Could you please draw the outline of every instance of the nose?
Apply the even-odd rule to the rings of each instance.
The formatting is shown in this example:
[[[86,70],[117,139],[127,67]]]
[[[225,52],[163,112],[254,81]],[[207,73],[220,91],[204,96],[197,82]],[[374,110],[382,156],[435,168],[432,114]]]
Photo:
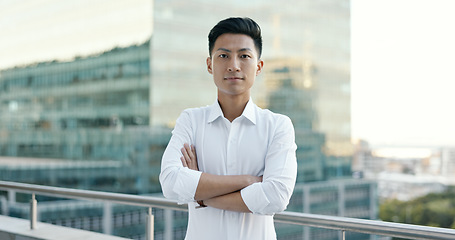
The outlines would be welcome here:
[[[230,62],[228,69],[229,72],[240,72],[240,68],[238,60],[237,60],[234,58],[232,58],[232,60]]]

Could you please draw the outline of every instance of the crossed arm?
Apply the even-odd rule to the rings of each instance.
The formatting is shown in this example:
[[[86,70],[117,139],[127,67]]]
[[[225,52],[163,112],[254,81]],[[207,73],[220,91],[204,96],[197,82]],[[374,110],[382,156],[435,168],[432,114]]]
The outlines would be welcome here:
[[[235,175],[229,176],[215,175],[206,173],[202,173],[195,194],[195,200],[202,200],[205,205],[220,209],[242,212],[251,212],[246,205],[241,197],[240,190],[254,183],[262,181],[262,177],[247,175]],[[194,146],[189,146],[188,144],[184,144],[184,146],[181,150],[182,154],[181,160],[184,167],[188,167],[190,169],[198,171],[198,168],[196,152]]]

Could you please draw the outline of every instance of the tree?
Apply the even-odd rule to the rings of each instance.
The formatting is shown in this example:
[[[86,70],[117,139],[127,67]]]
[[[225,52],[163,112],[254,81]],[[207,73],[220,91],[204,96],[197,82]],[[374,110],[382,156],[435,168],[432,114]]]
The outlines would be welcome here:
[[[380,206],[379,213],[379,218],[384,221],[404,223],[445,228],[451,228],[455,229],[455,188],[449,188],[448,190],[442,193],[432,193],[425,196],[414,199],[410,201],[388,200],[384,201]]]

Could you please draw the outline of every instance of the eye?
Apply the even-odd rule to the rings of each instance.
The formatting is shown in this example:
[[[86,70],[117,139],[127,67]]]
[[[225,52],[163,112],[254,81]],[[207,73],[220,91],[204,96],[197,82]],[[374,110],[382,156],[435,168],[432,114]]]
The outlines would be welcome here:
[[[242,58],[251,58],[251,56],[247,54],[243,54],[239,57]]]
[[[226,54],[220,54],[219,57],[222,58],[226,58],[229,56]]]

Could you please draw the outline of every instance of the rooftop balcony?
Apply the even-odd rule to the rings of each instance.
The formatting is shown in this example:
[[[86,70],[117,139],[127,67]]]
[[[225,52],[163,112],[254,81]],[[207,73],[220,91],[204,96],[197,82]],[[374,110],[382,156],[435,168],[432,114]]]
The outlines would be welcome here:
[[[0,181],[0,190],[27,193],[31,194],[32,198],[30,202],[30,220],[26,220],[3,216],[0,216],[0,239],[52,240],[55,239],[93,239],[118,240],[126,238],[115,237],[110,235],[112,228],[109,221],[112,213],[107,206],[103,213],[104,234],[91,232],[37,222],[37,202],[35,198],[36,195],[50,196],[73,199],[81,199],[93,201],[101,201],[108,206],[113,203],[144,207],[148,209],[145,233],[146,233],[146,239],[154,239],[154,217],[152,214],[152,208],[169,209],[181,211],[187,211],[187,205],[179,205],[173,201],[159,197],[134,195],[64,188],[37,185],[3,181]],[[356,232],[382,236],[397,237],[409,239],[438,239],[443,240],[455,239],[455,229],[448,229],[378,221],[352,218],[311,214],[284,211],[286,212],[275,214],[274,218],[276,222],[325,229],[330,229],[339,231],[339,239],[346,240],[346,232]],[[168,230],[163,238],[166,239],[171,239],[172,234]],[[310,239],[309,236],[302,236],[302,239]],[[168,225],[168,221],[163,224]]]

